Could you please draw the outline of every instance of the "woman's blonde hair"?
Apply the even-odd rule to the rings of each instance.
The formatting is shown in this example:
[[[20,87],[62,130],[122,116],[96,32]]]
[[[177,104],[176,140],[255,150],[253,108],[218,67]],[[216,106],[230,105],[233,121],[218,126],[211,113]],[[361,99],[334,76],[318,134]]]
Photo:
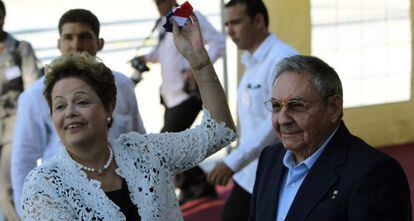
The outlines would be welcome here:
[[[111,70],[98,58],[86,52],[81,53],[70,53],[64,54],[58,57],[45,67],[45,78],[44,80],[45,88],[43,93],[48,103],[50,110],[52,110],[52,103],[51,94],[54,86],[59,80],[70,77],[75,77],[85,82],[90,85],[99,97],[105,109],[111,114],[116,105],[116,87],[114,77]]]

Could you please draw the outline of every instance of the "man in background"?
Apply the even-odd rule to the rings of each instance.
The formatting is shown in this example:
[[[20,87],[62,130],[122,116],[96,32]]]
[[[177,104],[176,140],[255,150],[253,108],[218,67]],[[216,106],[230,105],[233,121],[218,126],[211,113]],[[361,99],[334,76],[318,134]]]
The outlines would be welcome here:
[[[18,213],[21,214],[20,203],[21,192],[26,176],[36,165],[39,158],[43,162],[54,156],[62,144],[54,128],[47,102],[43,95],[44,86],[42,77],[20,96],[18,106],[17,116],[13,140],[13,144],[11,165],[12,183],[14,194],[15,203]],[[57,41],[57,47],[62,54],[73,52],[87,52],[92,55],[96,55],[104,46],[104,39],[99,37],[100,25],[98,18],[90,11],[83,9],[72,9],[63,14],[59,21],[58,27],[59,31],[59,38]],[[141,133],[145,133],[142,120],[139,113],[133,84],[131,80],[121,73],[113,72],[117,89],[116,106],[112,117],[113,123],[109,131],[109,135],[110,139],[117,138],[120,134],[135,131]]]
[[[176,0],[154,0],[161,18],[157,23],[158,37],[159,42],[155,49],[147,55],[138,58],[143,62],[160,63],[161,67],[162,83],[160,91],[161,97],[161,103],[165,106],[164,125],[161,132],[177,132],[182,131],[190,127],[196,118],[202,108],[202,104],[197,86],[189,64],[176,49],[174,45],[172,33],[166,32],[162,26],[165,22],[165,15],[177,5]],[[207,182],[206,175],[200,167],[197,166],[176,176],[175,181],[176,187],[180,189],[179,202],[183,204],[189,201],[202,197],[216,197],[215,187]],[[213,27],[202,14],[196,12],[202,31],[203,39],[207,47],[210,58],[214,63],[224,53],[225,45],[225,41],[224,36]]]
[[[37,80],[38,76],[37,64],[37,60],[32,47],[30,43],[18,40],[3,30],[6,14],[6,10],[3,1],[0,1],[0,206],[7,220],[18,220],[13,201],[13,194],[11,186],[10,167],[10,155],[12,144],[12,139],[15,121],[16,117],[17,103],[18,98],[21,92],[26,89]]]
[[[263,102],[271,96],[272,88],[272,83],[275,77],[276,70],[275,69],[277,63],[284,58],[294,55],[297,53],[294,49],[277,38],[274,34],[269,32],[269,17],[265,4],[260,0],[231,0],[225,6],[225,23],[228,34],[239,49],[247,51],[243,54],[242,62],[246,68],[238,88],[238,106],[237,111],[238,115],[239,143],[236,149],[229,154],[224,160],[224,162],[218,164],[209,175],[209,179],[212,183],[225,185],[232,176],[235,184],[223,208],[222,215],[222,221],[247,221],[249,213],[250,201],[254,183],[257,164],[257,160],[263,148],[278,141],[277,140],[271,124],[271,115],[264,107]]]

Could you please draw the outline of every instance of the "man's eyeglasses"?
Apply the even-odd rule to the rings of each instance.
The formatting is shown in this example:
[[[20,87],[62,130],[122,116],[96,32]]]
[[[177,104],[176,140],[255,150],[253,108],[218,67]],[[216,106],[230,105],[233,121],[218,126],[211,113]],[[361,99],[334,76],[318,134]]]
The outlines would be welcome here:
[[[278,100],[271,99],[264,102],[264,103],[267,110],[273,113],[279,113],[282,109],[284,106],[286,109],[286,111],[295,112],[302,112],[306,111],[307,108],[310,103],[298,100],[292,100],[285,102],[278,101]]]

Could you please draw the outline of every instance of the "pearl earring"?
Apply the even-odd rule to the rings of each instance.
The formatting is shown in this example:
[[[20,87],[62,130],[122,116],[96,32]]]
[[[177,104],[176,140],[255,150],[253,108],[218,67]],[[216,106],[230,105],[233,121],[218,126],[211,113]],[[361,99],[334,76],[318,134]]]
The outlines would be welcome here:
[[[111,120],[111,117],[107,117],[106,120],[108,124]]]

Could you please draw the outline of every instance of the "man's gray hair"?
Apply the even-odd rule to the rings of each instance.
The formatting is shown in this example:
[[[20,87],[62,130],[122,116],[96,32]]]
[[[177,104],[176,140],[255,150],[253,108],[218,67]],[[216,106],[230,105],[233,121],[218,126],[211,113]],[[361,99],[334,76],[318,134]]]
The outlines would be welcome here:
[[[339,77],[336,71],[326,63],[322,60],[316,57],[312,56],[299,55],[295,55],[281,60],[277,65],[275,82],[282,72],[293,72],[301,74],[307,73],[311,75],[314,83],[323,101],[326,102],[330,96],[337,95],[343,96],[342,85]]]

